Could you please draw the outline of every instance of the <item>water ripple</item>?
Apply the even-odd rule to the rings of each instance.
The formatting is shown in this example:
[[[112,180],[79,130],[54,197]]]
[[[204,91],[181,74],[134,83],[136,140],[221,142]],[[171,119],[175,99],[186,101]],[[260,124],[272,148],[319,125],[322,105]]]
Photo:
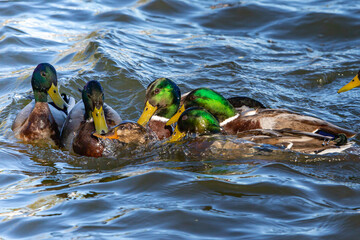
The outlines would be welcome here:
[[[320,156],[301,154],[270,146],[257,146],[230,138],[213,138],[213,142],[230,142],[239,147],[235,150],[217,149],[212,144],[187,141],[182,144],[156,144],[133,149],[121,149],[115,157],[97,159],[73,155],[66,151],[45,146],[25,144],[15,139],[10,128],[15,116],[31,99],[30,77],[34,67],[40,62],[50,62],[57,68],[61,91],[80,99],[79,89],[89,80],[100,80],[105,92],[105,101],[121,114],[123,119],[136,120],[144,106],[145,89],[150,82],[159,77],[168,77],[177,82],[183,93],[198,87],[210,87],[228,97],[241,95],[254,98],[273,108],[281,107],[322,118],[340,126],[358,131],[360,127],[357,89],[338,96],[335,92],[359,71],[359,4],[355,1],[256,1],[175,1],[171,0],[93,1],[72,0],[47,2],[34,0],[30,2],[3,1],[0,7],[0,219],[0,238],[66,238],[227,239],[312,239],[317,238],[340,239],[356,239],[358,235],[360,184],[359,137],[355,137],[353,147],[343,153]]]

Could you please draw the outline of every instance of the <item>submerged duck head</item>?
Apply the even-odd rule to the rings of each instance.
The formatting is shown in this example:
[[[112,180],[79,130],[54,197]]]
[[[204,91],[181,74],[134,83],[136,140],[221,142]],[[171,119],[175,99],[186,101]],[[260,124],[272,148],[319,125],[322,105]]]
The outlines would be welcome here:
[[[338,93],[344,92],[360,86],[360,78],[359,80],[360,74],[360,70],[355,77],[347,84],[340,89],[339,88]]]
[[[175,115],[168,121],[166,125],[170,125],[177,122],[182,113],[187,109],[191,107],[201,107],[205,109],[217,118],[221,122],[227,119],[236,115],[237,114],[236,109],[232,106],[230,102],[221,95],[213,90],[206,88],[199,88],[190,92],[186,97],[183,104],[179,109]]]
[[[150,120],[153,115],[157,115],[157,116],[166,118],[168,119],[174,115],[178,108],[180,103],[180,99],[181,95],[179,87],[171,80],[167,78],[159,78],[154,81],[147,86],[146,97],[146,101],[144,110],[137,122],[143,126],[147,124]]]
[[[99,134],[108,133],[108,128],[106,123],[105,116],[103,108],[104,104],[104,96],[103,89],[101,85],[98,81],[93,80],[88,82],[84,87],[82,91],[82,99],[85,107],[85,111],[84,120],[93,120],[94,122],[96,132]]]
[[[220,133],[221,129],[217,118],[203,108],[196,107],[192,107],[184,111],[179,118],[178,122],[173,134],[168,142],[173,142],[181,139],[188,133],[195,133],[201,135]]]
[[[32,75],[31,83],[33,88],[34,96],[36,102],[47,102],[47,96],[49,95],[53,101],[56,105],[58,107],[63,110],[67,107],[67,103],[64,101],[59,92],[57,81],[57,74],[55,68],[51,64],[47,63],[40,63],[35,69]]]

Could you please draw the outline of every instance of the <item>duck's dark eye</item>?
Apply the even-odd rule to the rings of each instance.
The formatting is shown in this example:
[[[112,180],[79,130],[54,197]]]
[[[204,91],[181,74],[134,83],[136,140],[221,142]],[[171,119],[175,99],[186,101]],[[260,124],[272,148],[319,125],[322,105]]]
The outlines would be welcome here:
[[[55,93],[56,93],[56,90],[52,91]]]
[[[158,87],[157,89],[155,89],[154,93],[157,94],[161,91],[160,90]]]
[[[45,77],[46,75],[46,73],[45,72],[41,72],[41,76]]]

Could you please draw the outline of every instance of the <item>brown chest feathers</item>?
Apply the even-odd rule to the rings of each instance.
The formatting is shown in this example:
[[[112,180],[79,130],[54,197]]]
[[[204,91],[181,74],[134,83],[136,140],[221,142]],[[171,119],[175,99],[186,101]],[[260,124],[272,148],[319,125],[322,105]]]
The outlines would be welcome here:
[[[172,127],[170,126],[165,126],[166,122],[151,119],[149,122],[149,127],[152,131],[156,133],[156,134],[160,141],[161,140],[168,138],[172,135]]]
[[[104,149],[104,147],[98,139],[98,138],[92,135],[93,132],[95,132],[95,127],[93,122],[88,122],[84,121],[81,123],[73,142],[73,151],[78,154],[81,155],[92,157],[101,157]]]
[[[33,110],[30,114],[28,118],[21,127],[19,131],[14,135],[18,138],[26,142],[32,142],[47,141],[51,144],[59,146],[60,144],[60,133],[57,125],[51,113],[48,103],[44,102],[37,102]]]

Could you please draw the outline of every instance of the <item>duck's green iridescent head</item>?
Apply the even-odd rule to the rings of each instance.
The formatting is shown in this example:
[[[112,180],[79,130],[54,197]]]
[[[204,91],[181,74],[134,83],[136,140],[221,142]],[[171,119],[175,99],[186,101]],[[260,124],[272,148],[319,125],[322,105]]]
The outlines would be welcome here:
[[[92,80],[94,81],[89,81],[84,87],[82,91],[82,98],[85,108],[85,114],[84,119],[89,120],[93,119],[95,127],[96,132],[99,134],[103,134],[108,132],[108,128],[106,122],[105,116],[103,108],[104,102],[104,96],[103,89],[101,85],[98,81]]]
[[[145,107],[142,114],[138,120],[138,124],[143,126],[147,124],[153,115],[155,115],[169,119],[171,117],[175,114],[179,106],[180,102],[181,95],[179,87],[171,80],[167,78],[159,78],[149,84],[146,93],[146,100]]]
[[[220,133],[220,125],[217,119],[209,112],[202,108],[197,107],[189,108],[182,113],[177,123],[177,125],[169,141],[172,142],[177,141],[181,139],[188,133],[196,133],[202,135]]]
[[[57,76],[55,68],[51,64],[47,63],[40,63],[35,69],[32,75],[31,83],[33,88],[34,96],[36,102],[47,102],[47,97],[49,93],[49,95],[56,105],[58,107],[64,110],[67,104],[60,95],[57,83]]]
[[[191,107],[202,107],[208,111],[212,114],[221,122],[227,119],[236,115],[236,111],[234,107],[230,103],[230,102],[221,95],[213,90],[206,88],[198,88],[189,93],[186,97],[183,104],[175,115],[168,121],[166,125],[170,125],[176,122],[180,116],[182,112]]]
[[[340,89],[339,88],[338,93],[344,92],[360,86],[360,78],[359,80],[360,74],[360,70],[355,77],[347,84]]]

